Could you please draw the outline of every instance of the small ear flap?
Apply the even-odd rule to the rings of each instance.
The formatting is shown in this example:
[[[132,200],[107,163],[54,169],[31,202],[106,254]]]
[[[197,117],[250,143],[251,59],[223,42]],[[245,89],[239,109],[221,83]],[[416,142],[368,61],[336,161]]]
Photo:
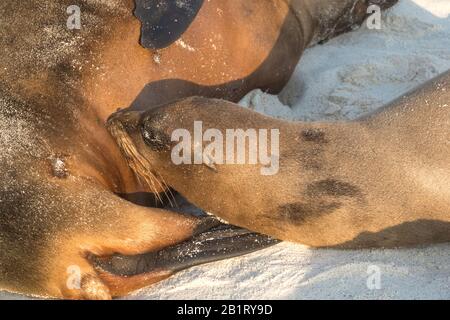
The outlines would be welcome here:
[[[203,5],[204,0],[136,0],[135,15],[142,23],[140,44],[145,48],[157,50],[167,47],[179,39],[192,23]]]

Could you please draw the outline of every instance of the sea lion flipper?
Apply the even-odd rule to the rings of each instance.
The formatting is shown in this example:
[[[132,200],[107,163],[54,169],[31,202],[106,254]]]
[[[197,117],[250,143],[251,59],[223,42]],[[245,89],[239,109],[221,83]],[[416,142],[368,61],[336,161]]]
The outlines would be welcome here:
[[[52,271],[48,276],[49,281],[45,285],[44,292],[54,297],[73,299],[106,299],[125,295],[166,278],[188,267],[246,254],[276,244],[276,240],[238,228],[222,225],[212,217],[200,218],[160,209],[142,207],[123,200],[114,194],[97,190],[95,186],[90,195],[83,195],[86,201],[91,201],[91,209],[97,202],[97,207],[86,213],[72,212],[74,229],[61,229],[58,236],[50,244],[53,254],[46,259]],[[83,223],[84,219],[91,221],[87,224]]]
[[[180,0],[176,1],[168,0],[136,0],[135,16],[142,22],[141,34],[141,38],[140,42],[143,47],[151,49],[161,49],[167,47],[179,39],[192,23],[203,5],[204,0]]]
[[[107,299],[125,294],[160,280],[172,274],[171,270],[161,272],[154,270],[143,277],[130,278],[110,275],[100,270],[93,261],[92,257],[107,259],[117,254],[128,256],[139,255],[151,252],[157,252],[164,248],[183,242],[195,235],[198,227],[202,225],[202,219],[155,208],[145,208],[124,200],[97,183],[74,177],[76,168],[71,166],[71,177],[61,181],[60,187],[47,190],[50,185],[44,184],[38,185],[41,192],[55,192],[54,201],[42,203],[38,210],[32,211],[33,207],[27,208],[27,212],[36,212],[36,221],[43,216],[52,217],[48,223],[36,222],[40,228],[38,233],[30,233],[30,239],[24,239],[23,243],[30,243],[30,250],[21,256],[22,264],[7,267],[15,271],[18,281],[7,283],[7,290],[25,292],[30,295],[70,299]],[[31,247],[35,238],[39,239],[39,251]],[[13,260],[5,251],[2,256],[6,262]],[[23,278],[27,279],[27,288],[22,286]],[[60,180],[52,180],[56,183]]]

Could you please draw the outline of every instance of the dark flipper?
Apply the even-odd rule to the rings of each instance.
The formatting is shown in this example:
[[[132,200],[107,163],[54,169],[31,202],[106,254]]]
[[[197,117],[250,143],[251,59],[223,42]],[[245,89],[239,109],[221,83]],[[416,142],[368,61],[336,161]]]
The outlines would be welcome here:
[[[146,273],[165,271],[173,273],[186,269],[190,267],[244,255],[279,243],[279,241],[263,235],[258,234],[236,227],[225,225],[221,225],[209,230],[198,234],[188,241],[156,252],[133,256],[126,256],[116,255],[112,257],[104,259],[96,258],[91,258],[98,269],[113,274],[121,276],[130,277]]]
[[[142,25],[140,42],[143,47],[151,49],[161,49],[169,46],[180,38],[194,20],[203,5],[204,0],[136,0],[135,16],[141,21]]]

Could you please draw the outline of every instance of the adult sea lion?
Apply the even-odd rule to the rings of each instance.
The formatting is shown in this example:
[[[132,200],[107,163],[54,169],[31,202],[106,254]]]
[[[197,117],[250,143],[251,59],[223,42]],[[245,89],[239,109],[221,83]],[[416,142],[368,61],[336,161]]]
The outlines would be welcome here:
[[[200,219],[142,207],[121,199],[152,191],[137,180],[104,126],[107,117],[119,107],[131,106],[137,109],[150,104],[155,105],[191,95],[224,98],[235,101],[253,88],[279,91],[288,79],[305,47],[316,41],[325,40],[363,21],[368,4],[392,5],[395,0],[377,1],[350,0],[338,1],[294,0],[175,1],[181,7],[173,8],[172,1],[157,0],[160,11],[154,14],[144,12],[155,1],[109,0],[62,0],[52,1],[30,0],[25,3],[11,0],[2,0],[0,4],[0,158],[1,169],[0,218],[0,289],[42,296],[73,298],[106,298],[123,294],[166,277],[181,267],[174,265],[174,257],[163,250],[193,238],[211,222]],[[92,257],[109,257],[116,253],[131,257],[116,274],[107,271],[116,265]],[[146,270],[139,265],[140,254],[149,252],[149,258],[161,255],[168,257],[162,263]],[[67,19],[76,19],[77,8],[72,5],[78,5],[81,21],[81,30],[67,28]],[[222,237],[224,246],[235,238],[228,233],[220,230],[213,234]],[[208,260],[201,257],[182,263],[183,267]],[[232,247],[234,254],[246,252],[245,244]],[[161,29],[162,33],[150,32],[149,26]],[[263,247],[271,240],[259,238]],[[217,258],[229,256],[228,252],[217,254]],[[164,189],[155,184],[154,190]]]
[[[374,114],[350,122],[320,123],[292,122],[273,119],[224,101],[201,98],[190,98],[143,112],[119,112],[109,119],[108,124],[136,174],[146,179],[151,174],[179,192],[194,204],[234,224],[281,239],[316,247],[362,248],[371,247],[394,247],[450,241],[450,71],[398,99]],[[268,155],[272,155],[278,168],[271,173],[259,162],[251,164],[249,159],[256,154],[261,158],[261,147],[266,142],[271,147]],[[228,164],[218,158],[224,152],[222,159],[229,159],[230,149],[232,158],[243,155],[247,157],[243,164]],[[257,140],[256,133],[262,130],[279,132],[271,137],[267,133]],[[234,135],[229,136],[229,130],[241,130],[240,140]],[[203,140],[191,142],[191,138],[203,133]],[[188,160],[181,163],[177,158],[180,154]],[[193,162],[200,153],[199,164]],[[245,148],[237,149],[240,142]]]

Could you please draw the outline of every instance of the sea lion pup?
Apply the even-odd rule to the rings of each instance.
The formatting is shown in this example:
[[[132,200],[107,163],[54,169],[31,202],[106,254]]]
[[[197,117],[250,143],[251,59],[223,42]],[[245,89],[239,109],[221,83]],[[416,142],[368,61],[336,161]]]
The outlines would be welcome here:
[[[150,172],[186,197],[192,203],[234,224],[284,240],[292,241],[314,247],[364,248],[407,246],[450,241],[450,71],[439,77],[397,100],[376,113],[351,122],[319,123],[291,122],[273,119],[224,101],[201,98],[191,98],[144,112],[123,112],[113,115],[108,122],[110,131],[117,139],[137,175],[146,176]],[[244,164],[224,163],[231,158],[245,156]],[[261,163],[261,155],[271,156],[276,161]],[[259,162],[250,165],[251,156],[259,153]],[[239,136],[229,130],[243,130]],[[271,172],[266,170],[270,167],[276,169]],[[238,149],[240,143],[245,149]]]
[[[158,10],[150,10],[156,1],[100,0],[28,0],[25,4],[15,0],[1,0],[0,5],[0,176],[1,180],[0,205],[0,289],[42,296],[72,298],[107,298],[120,295],[162,279],[181,267],[207,261],[203,255],[174,266],[173,248],[190,247],[181,242],[198,237],[197,233],[208,224],[200,219],[137,206],[120,198],[119,194],[129,199],[135,194],[164,190],[160,185],[144,186],[136,179],[104,125],[108,116],[120,106],[153,105],[192,95],[224,98],[235,101],[252,89],[280,90],[289,78],[304,48],[316,41],[325,40],[361,22],[370,3],[391,5],[396,1],[337,0],[333,1],[237,0],[230,1],[214,0],[157,0]],[[240,239],[231,250],[234,254],[246,252],[248,240],[253,236],[218,230],[214,235],[219,241],[217,249],[203,248],[210,256],[227,257],[229,253],[218,252],[236,237]],[[114,253],[136,256],[124,263],[124,257],[114,258],[112,269],[116,268],[119,259],[123,262],[116,275],[104,272],[111,269],[109,262],[97,261],[94,267],[92,256],[108,257]],[[167,258],[153,269],[141,268],[139,261],[151,266],[148,260],[139,255],[147,252],[153,260],[160,254]],[[142,275],[133,275],[133,265]],[[157,34],[150,30],[163,30]],[[260,241],[262,248],[268,243]]]

